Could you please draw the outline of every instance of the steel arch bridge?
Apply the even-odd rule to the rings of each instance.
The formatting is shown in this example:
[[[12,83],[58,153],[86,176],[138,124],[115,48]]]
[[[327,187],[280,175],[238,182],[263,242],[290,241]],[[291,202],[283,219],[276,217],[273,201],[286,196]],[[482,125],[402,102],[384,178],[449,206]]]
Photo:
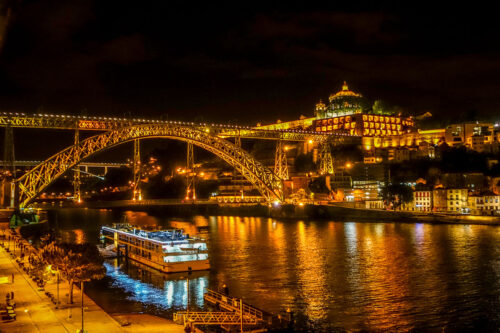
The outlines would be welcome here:
[[[200,147],[211,152],[225,161],[237,170],[258,189],[261,194],[269,201],[275,200],[283,201],[283,187],[282,180],[272,171],[256,160],[246,151],[224,139],[203,130],[192,127],[173,124],[149,124],[145,125],[135,125],[106,132],[88,138],[54,155],[35,167],[16,181],[18,192],[19,207],[26,207],[48,186],[59,177],[85,159],[98,152],[133,140],[151,138],[165,138],[183,141]]]

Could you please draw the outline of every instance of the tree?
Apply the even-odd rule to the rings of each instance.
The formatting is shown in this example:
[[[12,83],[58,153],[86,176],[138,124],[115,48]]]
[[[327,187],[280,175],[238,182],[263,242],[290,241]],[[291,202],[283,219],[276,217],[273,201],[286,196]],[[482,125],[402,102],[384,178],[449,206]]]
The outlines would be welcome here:
[[[390,105],[386,102],[382,100],[376,100],[372,106],[372,110],[374,114],[381,115],[391,115],[397,113],[398,108],[394,106]]]
[[[45,262],[61,272],[68,282],[70,290],[70,303],[73,303],[73,285],[75,283],[92,279],[100,279],[104,277],[105,271],[103,264],[104,260],[95,246],[87,243],[83,244],[77,244],[65,243],[57,244],[53,242],[41,248],[40,256]]]
[[[363,161],[363,152],[359,145],[355,144],[347,144],[343,145],[339,145],[331,148],[331,154],[335,161],[342,161],[342,163],[348,162],[354,162]]]
[[[413,191],[410,186],[398,183],[393,184],[389,184],[385,186],[382,190],[382,196],[385,201],[391,204],[395,209],[404,203],[408,203],[413,201]]]
[[[317,178],[316,178],[309,183],[308,187],[311,192],[316,193],[330,193],[330,191],[327,186],[326,183],[326,176],[321,176]]]
[[[299,154],[295,159],[294,164],[294,168],[296,172],[311,172],[316,170],[316,165],[313,161],[313,157],[312,153],[307,153],[309,154]]]

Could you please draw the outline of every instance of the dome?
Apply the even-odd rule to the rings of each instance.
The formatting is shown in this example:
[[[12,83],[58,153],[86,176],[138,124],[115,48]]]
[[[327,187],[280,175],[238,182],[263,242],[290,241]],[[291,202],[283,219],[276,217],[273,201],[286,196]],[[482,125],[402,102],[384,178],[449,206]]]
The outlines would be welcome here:
[[[329,101],[332,102],[335,100],[340,99],[344,97],[362,97],[362,95],[349,90],[349,89],[347,84],[345,80],[342,87],[342,90],[334,94],[331,94],[329,98]]]
[[[326,110],[326,106],[322,101],[321,99],[316,105],[315,110],[318,111],[322,111]]]

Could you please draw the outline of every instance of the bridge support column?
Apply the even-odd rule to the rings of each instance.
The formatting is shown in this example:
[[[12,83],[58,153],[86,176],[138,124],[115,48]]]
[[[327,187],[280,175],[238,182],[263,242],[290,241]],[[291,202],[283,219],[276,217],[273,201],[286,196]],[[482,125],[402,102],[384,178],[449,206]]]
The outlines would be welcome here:
[[[80,183],[81,185],[80,176],[80,167],[81,166],[77,165],[75,170],[74,171],[74,177],[73,181],[74,189],[73,195],[74,199],[77,203],[81,203],[81,194]],[[79,131],[78,127],[75,131],[74,141],[75,149],[75,156],[79,156],[79,142],[80,144],[79,135]]]
[[[319,158],[320,166],[319,170],[320,174],[333,174],[334,172],[333,163],[333,159],[331,153],[330,145],[329,142],[323,142],[320,144],[319,151]]]
[[[195,200],[196,198],[195,181],[196,176],[194,162],[194,148],[192,143],[187,143],[187,155],[186,172],[187,182],[186,195],[185,199],[188,200]]]
[[[234,139],[235,141],[234,143],[236,147],[241,149],[241,138],[238,134]],[[235,168],[233,168],[233,175],[232,177],[233,181],[237,179],[238,177],[242,177],[241,176]]]
[[[287,161],[286,150],[284,146],[283,142],[281,139],[277,141],[276,146],[275,161],[275,165],[274,170],[275,174],[283,180],[287,180],[289,178]]]
[[[135,138],[134,143],[134,154],[133,177],[133,200],[142,200],[142,195],[140,187],[141,175],[141,169],[140,146],[140,140]]]

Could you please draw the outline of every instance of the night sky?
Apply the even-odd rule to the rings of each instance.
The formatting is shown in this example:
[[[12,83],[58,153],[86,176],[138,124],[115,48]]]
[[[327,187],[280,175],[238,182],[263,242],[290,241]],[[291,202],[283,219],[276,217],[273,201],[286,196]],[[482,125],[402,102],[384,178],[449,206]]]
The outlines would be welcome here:
[[[0,32],[2,36],[0,59],[0,110],[34,112],[41,107],[47,113],[60,113],[125,116],[139,116],[187,120],[203,120],[246,124],[297,119],[301,114],[312,116],[315,102],[339,90],[345,79],[351,88],[372,100],[383,99],[414,115],[429,111],[440,119],[452,120],[464,113],[475,111],[484,119],[493,118],[500,109],[500,60],[499,25],[496,10],[482,6],[439,8],[421,3],[421,8],[394,8],[371,5],[355,7],[360,2],[352,1],[343,6],[332,4],[328,7],[291,1],[267,2],[265,6],[257,2],[137,1],[129,4],[122,1],[13,1],[0,1]]]

